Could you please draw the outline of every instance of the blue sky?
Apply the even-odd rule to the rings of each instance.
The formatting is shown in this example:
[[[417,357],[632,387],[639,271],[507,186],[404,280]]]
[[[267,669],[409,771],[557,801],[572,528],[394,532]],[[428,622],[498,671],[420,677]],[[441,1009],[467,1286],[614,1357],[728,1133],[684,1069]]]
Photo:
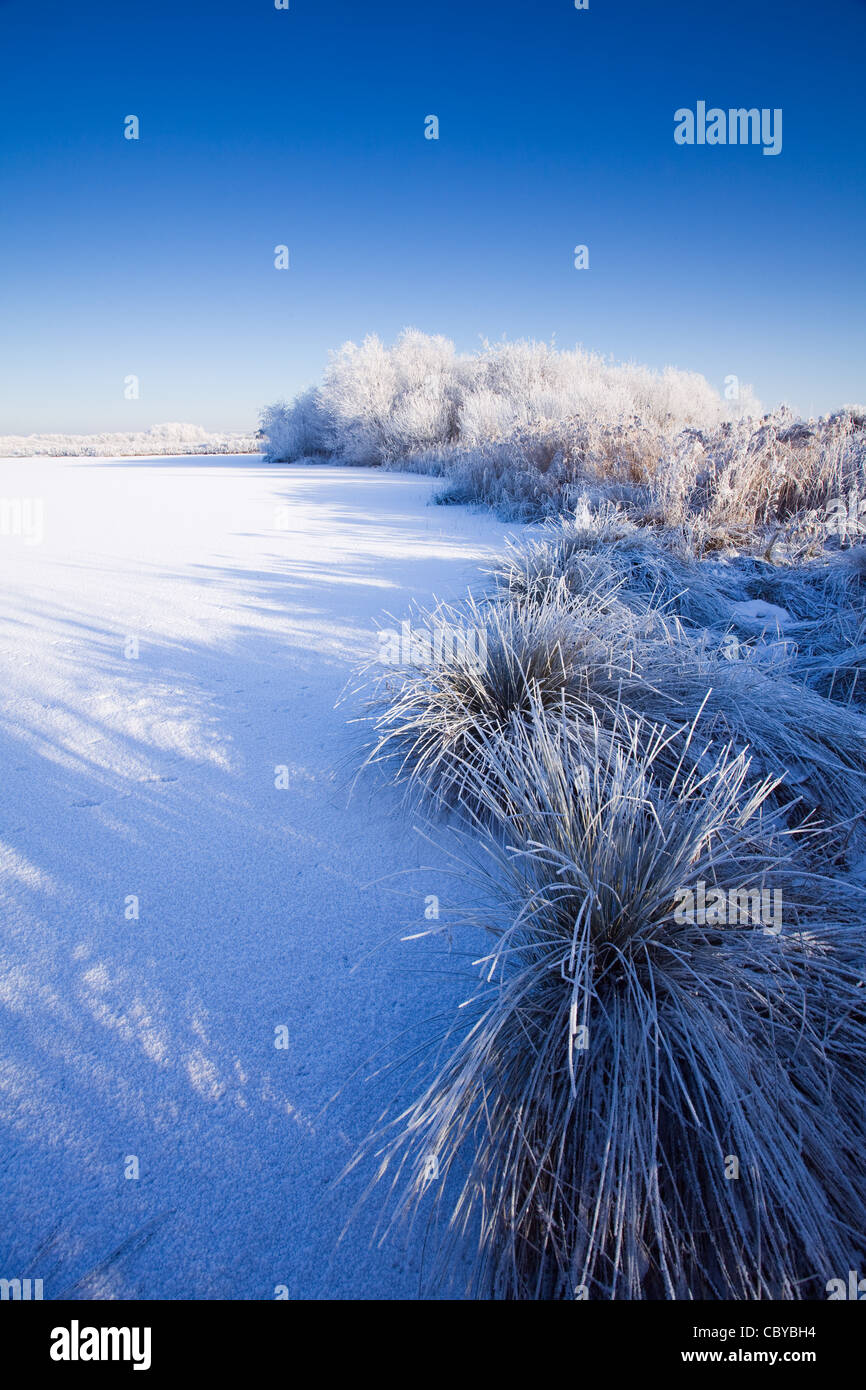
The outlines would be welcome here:
[[[720,389],[730,373],[751,384],[766,405],[785,400],[807,414],[866,399],[864,236],[866,195],[862,77],[866,13],[864,0],[731,0],[723,5],[596,0],[579,12],[571,0],[401,0],[293,0],[287,12],[265,0],[149,0],[140,4],[0,0],[0,207],[0,432],[132,430],[170,419],[238,430],[254,426],[259,407],[318,379],[329,348],[372,331],[390,341],[404,325],[444,334],[469,351],[483,338],[554,337],[624,359],[700,370]],[[752,146],[679,147],[673,141],[674,111],[698,102],[783,110],[783,149],[775,158]],[[573,247],[589,246],[590,270],[574,270]],[[274,246],[290,247],[291,269],[274,269]],[[140,377],[140,400],[124,400],[124,377]],[[139,141],[122,137],[127,114],[140,118]],[[438,114],[440,139],[424,140],[424,119]]]

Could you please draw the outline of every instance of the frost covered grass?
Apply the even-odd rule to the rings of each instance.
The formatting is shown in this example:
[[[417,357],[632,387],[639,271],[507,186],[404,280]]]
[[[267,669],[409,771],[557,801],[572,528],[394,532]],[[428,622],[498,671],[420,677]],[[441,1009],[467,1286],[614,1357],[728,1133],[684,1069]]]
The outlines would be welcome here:
[[[423,1212],[435,1222],[443,1278],[457,1247],[471,1259],[473,1295],[526,1298],[821,1298],[827,1277],[861,1259],[866,1218],[857,1155],[866,1140],[863,891],[866,736],[862,677],[866,564],[856,548],[781,562],[751,554],[699,554],[681,525],[641,527],[625,507],[585,500],[575,511],[532,530],[490,574],[488,591],[446,609],[450,626],[486,627],[486,663],[456,653],[368,673],[367,759],[431,810],[456,809],[464,825],[464,916],[491,936],[478,962],[481,978],[418,1084],[371,1140],[380,1161],[374,1187],[387,1193],[385,1225]],[[751,924],[678,924],[674,902],[700,882],[728,891],[777,890],[785,907],[778,935]]]
[[[658,776],[659,736],[622,715],[615,740],[600,732],[594,749],[569,737],[568,721],[552,722],[539,701],[508,739],[490,747],[497,783],[484,815],[471,820],[472,864],[468,871],[484,904],[474,919],[491,941],[479,963],[480,983],[461,1011],[438,1056],[435,1074],[374,1137],[389,1223],[422,1212],[433,1222],[445,1275],[455,1246],[470,1253],[473,1295],[528,1298],[820,1298],[827,1275],[850,1266],[863,1245],[866,1216],[860,1170],[866,1054],[861,901],[851,886],[803,872],[780,821],[766,810],[772,784],[753,780],[747,757],[722,748],[705,768]],[[725,889],[772,885],[784,898],[785,928],[776,936],[757,926],[678,925],[673,912],[677,894],[704,881]]]
[[[781,778],[776,799],[834,820],[858,817],[866,794],[866,720],[853,704],[832,700],[788,674],[788,656],[774,657],[776,643],[744,643],[733,658],[722,634],[691,632],[658,608],[635,612],[628,604],[622,578],[594,573],[592,583],[570,592],[562,585],[539,596],[508,593],[492,600],[470,599],[446,611],[449,625],[486,630],[486,662],[458,650],[446,660],[424,662],[398,674],[389,669],[379,672],[370,695],[371,740],[366,762],[385,765],[393,777],[434,804],[456,804],[472,810],[496,776],[496,762],[490,758],[490,741],[520,739],[530,710],[542,709],[576,741],[596,740],[600,729],[612,740],[624,714],[675,736],[656,760],[667,772],[679,759],[700,767],[708,744],[730,743],[750,750],[754,767],[764,775]],[[442,621],[442,608],[429,617],[430,626]]]
[[[407,331],[391,350],[373,338],[335,354],[320,386],[262,416],[270,459],[314,456],[441,475],[440,502],[476,503],[532,525],[489,574],[487,591],[419,616],[421,627],[484,630],[471,652],[419,653],[407,668],[366,670],[366,766],[380,769],[415,802],[464,826],[466,916],[492,940],[479,959],[480,980],[426,1069],[371,1141],[380,1161],[373,1187],[387,1192],[385,1223],[432,1210],[445,1275],[456,1246],[470,1258],[472,1295],[526,1298],[819,1298],[833,1272],[863,1262],[866,1205],[857,1162],[866,1139],[863,941],[866,749],[866,412],[855,406],[807,423],[780,409],[764,416],[748,392],[732,407],[695,374],[619,365],[534,343],[503,344],[462,359],[445,340]],[[703,882],[730,893],[775,891],[784,905],[781,928],[676,921],[677,896]]]
[[[233,454],[258,452],[261,448],[261,441],[249,433],[210,432],[191,424],[163,423],[142,431],[88,435],[56,434],[36,434],[25,436],[0,436],[0,457],[92,457],[175,456],[189,454]]]
[[[866,705],[866,546],[827,550],[804,563],[741,553],[696,558],[690,539],[677,526],[650,530],[633,524],[624,510],[607,504],[593,511],[583,502],[573,515],[549,520],[527,541],[508,547],[505,559],[493,573],[498,589],[520,602],[558,595],[577,600],[588,595],[597,603],[605,589],[634,613],[678,620],[691,634],[729,660],[749,660],[767,670],[799,680],[838,702]]]

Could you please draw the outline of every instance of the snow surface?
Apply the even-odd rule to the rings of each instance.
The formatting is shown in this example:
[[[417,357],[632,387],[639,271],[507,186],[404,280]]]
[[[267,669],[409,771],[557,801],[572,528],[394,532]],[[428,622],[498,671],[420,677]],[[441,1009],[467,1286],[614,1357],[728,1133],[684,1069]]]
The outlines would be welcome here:
[[[731,612],[740,622],[751,623],[762,628],[770,627],[774,629],[783,630],[793,622],[791,616],[786,609],[764,600],[757,599],[736,602],[731,605]]]
[[[380,1250],[370,1246],[374,1207],[337,1240],[363,1185],[360,1177],[334,1188],[333,1181],[390,1096],[389,1085],[364,1080],[366,1060],[403,1029],[413,1042],[423,1022],[466,995],[466,961],[439,942],[400,943],[396,936],[423,927],[424,895],[455,896],[445,851],[422,840],[390,791],[364,786],[348,797],[356,735],[335,703],[356,663],[376,652],[374,625],[383,612],[401,615],[413,599],[458,597],[501,546],[507,529],[490,516],[426,506],[437,480],[361,469],[282,466],[242,457],[0,461],[0,498],[43,502],[42,539],[16,531],[13,508],[0,535],[0,736],[2,743],[0,1026],[0,1277],[45,1277],[45,1297],[271,1299],[279,1284],[293,1297],[411,1297],[417,1294],[423,1229]],[[289,1049],[275,1048],[275,1027],[288,1027]],[[139,898],[140,920],[126,920],[129,895]],[[276,766],[288,767],[288,790],[275,788]],[[139,1180],[123,1176],[130,1155],[140,1162]],[[125,656],[126,639],[138,637],[139,657]]]

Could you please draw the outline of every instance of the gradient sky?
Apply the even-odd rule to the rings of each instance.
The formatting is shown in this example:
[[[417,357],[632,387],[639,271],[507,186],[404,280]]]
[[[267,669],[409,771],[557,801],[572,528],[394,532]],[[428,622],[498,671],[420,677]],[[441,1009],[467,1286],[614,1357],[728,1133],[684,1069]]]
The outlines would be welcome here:
[[[189,421],[217,429],[254,428],[259,407],[318,379],[330,348],[373,331],[389,341],[406,325],[444,334],[469,352],[484,338],[554,337],[624,359],[700,370],[720,391],[728,373],[750,383],[766,406],[785,400],[805,414],[866,400],[863,63],[866,17],[864,0],[591,1],[586,12],[566,0],[295,0],[282,12],[270,0],[0,1],[0,433],[139,429],[163,421]],[[702,99],[710,105],[783,108],[783,153],[767,158],[758,147],[677,147],[673,111]],[[576,243],[590,246],[590,270],[573,269]],[[274,246],[290,246],[291,270],[274,269]],[[424,117],[440,116],[439,142],[424,140]],[[139,142],[122,137],[127,114],[141,118]],[[141,399],[124,400],[124,377],[140,377]]]

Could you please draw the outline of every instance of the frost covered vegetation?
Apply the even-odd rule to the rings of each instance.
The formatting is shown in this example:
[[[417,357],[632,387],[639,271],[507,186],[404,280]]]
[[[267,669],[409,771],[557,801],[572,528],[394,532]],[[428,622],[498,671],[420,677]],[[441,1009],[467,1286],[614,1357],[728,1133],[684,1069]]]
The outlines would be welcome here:
[[[213,433],[191,424],[163,423],[142,431],[127,433],[104,433],[96,435],[44,434],[0,436],[0,457],[27,457],[31,456],[72,457],[176,456],[190,454],[235,454],[260,451],[261,442],[249,433]]]
[[[304,392],[291,404],[279,403],[263,411],[261,425],[274,461],[323,456],[356,464],[421,467],[446,471],[468,451],[485,449],[494,441],[537,442],[541,464],[544,438],[552,440],[582,420],[606,428],[638,422],[653,436],[698,426],[714,428],[731,418],[732,410],[700,375],[670,369],[657,373],[636,365],[611,365],[599,356],[579,350],[561,352],[543,343],[521,342],[486,345],[478,354],[458,356],[449,340],[406,329],[391,349],[371,335],[360,346],[349,342],[332,355],[321,385]],[[757,403],[746,389],[735,413],[755,412]]]
[[[407,330],[390,350],[372,336],[359,346],[349,343],[333,355],[321,385],[263,411],[261,426],[270,460],[314,458],[421,471],[445,477],[441,501],[485,503],[511,519],[533,520],[569,511],[588,491],[622,502],[647,523],[689,527],[700,546],[718,546],[781,525],[815,530],[839,501],[865,509],[866,411],[852,406],[816,421],[798,421],[783,407],[764,417],[749,389],[740,387],[737,401],[724,401],[700,374],[611,363],[581,350],[560,352],[542,343],[489,344],[475,356],[458,356],[447,340]]]
[[[809,424],[786,415],[732,420],[701,379],[604,366],[595,359],[518,344],[461,362],[444,343],[406,334],[391,355],[374,342],[338,354],[322,389],[265,421],[273,453],[324,452],[358,462],[432,469],[447,475],[447,499],[480,501],[532,522],[476,594],[411,618],[414,630],[484,631],[482,663],[478,643],[365,672],[366,766],[383,774],[432,817],[448,813],[462,840],[460,917],[482,930],[477,985],[371,1140],[386,1224],[419,1216],[434,1225],[439,1277],[470,1267],[470,1295],[525,1298],[825,1298],[827,1281],[866,1262],[866,1198],[859,1159],[866,1141],[866,832],[866,591],[864,413],[854,408]],[[750,911],[679,916],[676,904],[710,893],[714,901],[752,903]],[[753,905],[773,898],[781,912],[772,929]],[[441,365],[426,387],[420,364],[432,356]]]
[[[486,628],[487,664],[461,656],[368,673],[369,762],[384,770],[415,804],[456,811],[462,831],[468,921],[487,933],[477,986],[396,1108],[373,1141],[389,1222],[421,1212],[436,1228],[440,1276],[470,1260],[474,1296],[530,1298],[822,1298],[828,1278],[863,1263],[866,1208],[860,1157],[866,1137],[866,1033],[863,798],[866,787],[866,722],[863,694],[866,553],[854,548],[781,570],[764,560],[697,561],[688,549],[635,525],[621,509],[586,505],[513,547],[484,594],[430,613],[426,622]],[[712,890],[750,902],[777,893],[782,915],[773,929],[755,911],[678,921],[676,903]],[[787,638],[767,616],[767,594],[793,608]]]

